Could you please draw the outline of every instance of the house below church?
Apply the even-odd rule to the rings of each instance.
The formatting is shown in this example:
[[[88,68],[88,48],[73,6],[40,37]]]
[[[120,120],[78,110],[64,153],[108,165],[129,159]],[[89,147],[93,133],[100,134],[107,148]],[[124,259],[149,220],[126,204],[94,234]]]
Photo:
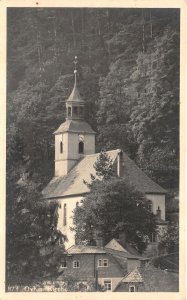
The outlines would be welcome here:
[[[141,256],[137,253],[133,254],[131,253],[116,240],[114,239],[104,247],[94,246],[75,245],[69,248],[66,253],[62,256],[60,269],[59,270],[60,274],[58,277],[58,282],[64,283],[73,283],[75,288],[76,286],[79,290],[79,286],[84,285],[87,291],[114,291],[118,285],[126,275],[136,268],[143,267],[148,261],[148,259]]]
[[[58,228],[67,236],[68,240],[65,244],[66,249],[75,244],[75,237],[74,232],[70,229],[73,225],[73,211],[89,191],[89,187],[83,181],[90,182],[90,174],[95,175],[94,165],[100,153],[95,153],[95,133],[90,126],[84,119],[84,102],[79,93],[77,86],[76,69],[75,71],[75,82],[73,90],[66,102],[66,121],[60,125],[58,129],[54,132],[55,138],[55,175],[43,191],[43,199],[46,201],[53,201],[55,200],[59,202],[59,211]],[[165,220],[165,197],[166,191],[146,175],[128,156],[123,150],[119,149],[107,151],[107,154],[113,162],[113,168],[116,176],[123,177],[137,190],[143,193],[149,201],[149,210],[157,215],[158,227],[161,231],[165,230],[167,223]],[[156,236],[151,236],[151,242],[156,243]]]

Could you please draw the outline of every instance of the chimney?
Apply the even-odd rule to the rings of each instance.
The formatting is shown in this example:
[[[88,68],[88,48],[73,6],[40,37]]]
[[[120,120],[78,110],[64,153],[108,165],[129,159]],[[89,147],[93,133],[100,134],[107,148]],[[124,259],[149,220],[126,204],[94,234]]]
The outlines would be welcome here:
[[[99,247],[104,247],[104,242],[102,237],[96,237],[96,246]]]
[[[95,230],[94,237],[95,243],[96,241],[96,246],[99,247],[104,247],[104,239],[102,235],[100,230]]]
[[[119,240],[123,247],[127,246],[126,245],[126,233],[124,231],[120,231],[119,234]]]

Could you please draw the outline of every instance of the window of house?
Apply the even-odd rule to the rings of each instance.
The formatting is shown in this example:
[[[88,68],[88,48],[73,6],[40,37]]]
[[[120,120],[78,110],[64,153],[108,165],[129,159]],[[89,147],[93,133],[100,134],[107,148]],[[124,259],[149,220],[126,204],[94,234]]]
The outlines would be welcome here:
[[[64,204],[63,218],[63,225],[66,226],[67,224],[67,206],[68,205]]]
[[[74,261],[73,262],[73,268],[80,268],[80,261],[76,260]]]
[[[104,267],[108,267],[108,259],[104,259],[103,261],[103,265]]]
[[[60,145],[60,153],[63,153],[63,144],[61,140]]]
[[[67,268],[67,263],[68,262],[64,261],[62,262],[60,267],[63,268]]]
[[[108,267],[108,259],[99,259],[98,262],[98,267]]]
[[[129,292],[135,292],[135,285],[130,285],[129,288]]]
[[[99,259],[98,262],[98,267],[102,267],[102,259]]]
[[[111,291],[112,290],[112,286],[111,279],[108,279],[104,280],[104,287],[106,291]]]
[[[79,143],[79,153],[82,154],[84,153],[84,143],[85,142],[81,141]]]

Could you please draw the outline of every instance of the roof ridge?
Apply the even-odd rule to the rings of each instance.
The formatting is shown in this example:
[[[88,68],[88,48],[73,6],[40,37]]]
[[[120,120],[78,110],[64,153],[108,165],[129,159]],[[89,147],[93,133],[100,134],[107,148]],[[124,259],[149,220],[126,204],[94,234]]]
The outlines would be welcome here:
[[[88,154],[84,155],[83,158],[86,157],[88,157],[89,155],[89,157],[97,155],[98,155],[102,152],[96,152],[98,153]],[[122,151],[119,149],[116,149],[112,150],[104,151],[107,153],[111,152]]]

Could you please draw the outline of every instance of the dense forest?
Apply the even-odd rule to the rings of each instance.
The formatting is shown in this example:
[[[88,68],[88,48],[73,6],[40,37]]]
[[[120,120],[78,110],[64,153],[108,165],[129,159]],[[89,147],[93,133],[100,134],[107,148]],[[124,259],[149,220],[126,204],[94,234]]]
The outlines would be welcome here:
[[[31,236],[28,242],[28,231],[25,226],[26,222],[30,229],[34,223],[34,231],[39,230],[39,236],[44,233],[40,222],[35,219],[36,212],[28,218],[26,214],[31,210],[36,209],[35,204],[39,193],[42,188],[54,174],[54,140],[53,133],[56,129],[65,119],[65,101],[71,92],[74,80],[73,69],[74,56],[78,56],[78,84],[80,92],[86,103],[85,118],[97,133],[96,140],[96,147],[97,151],[121,148],[151,177],[170,192],[178,191],[179,165],[179,20],[180,15],[178,9],[136,9],[53,8],[8,8],[7,15],[7,155],[7,233],[8,249],[15,247],[15,243],[25,235],[27,249],[31,249]],[[7,257],[10,262],[18,259],[10,252]],[[18,237],[14,228],[23,229],[22,236]],[[39,212],[43,215],[49,208],[43,209]],[[23,257],[22,249],[18,249],[19,255]],[[33,258],[37,254],[33,252]]]

